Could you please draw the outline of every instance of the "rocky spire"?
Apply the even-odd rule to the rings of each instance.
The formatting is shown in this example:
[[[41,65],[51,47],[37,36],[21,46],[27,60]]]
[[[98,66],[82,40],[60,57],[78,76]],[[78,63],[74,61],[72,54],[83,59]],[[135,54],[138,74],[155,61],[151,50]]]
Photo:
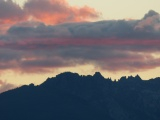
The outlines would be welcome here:
[[[137,74],[135,77],[136,80],[142,80],[140,76]]]
[[[101,74],[100,72],[94,72],[96,73],[92,76],[97,78],[100,79],[104,79],[104,78]]]

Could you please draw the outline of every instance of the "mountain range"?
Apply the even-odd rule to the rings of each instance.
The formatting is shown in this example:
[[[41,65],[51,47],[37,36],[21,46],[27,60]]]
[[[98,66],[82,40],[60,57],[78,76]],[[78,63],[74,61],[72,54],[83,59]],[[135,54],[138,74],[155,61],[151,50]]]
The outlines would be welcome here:
[[[40,85],[36,86],[34,84],[26,85],[20,87],[0,94],[0,120],[160,120],[160,77],[148,80],[142,80],[139,75],[136,76],[122,77],[117,81],[113,81],[109,78],[104,78],[100,72],[96,72],[93,76],[89,75],[85,76],[77,74],[77,73],[66,72],[58,75],[52,78],[48,78],[45,82]]]

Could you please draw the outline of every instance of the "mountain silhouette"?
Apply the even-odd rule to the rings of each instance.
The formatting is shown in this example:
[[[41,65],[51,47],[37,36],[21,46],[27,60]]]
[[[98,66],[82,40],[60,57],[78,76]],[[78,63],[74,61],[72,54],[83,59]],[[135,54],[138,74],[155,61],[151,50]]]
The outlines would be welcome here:
[[[100,72],[96,72],[92,77],[91,75],[83,76],[76,73],[66,72],[58,75],[52,78],[48,78],[45,82],[40,85],[36,86],[33,84],[23,86],[0,94],[0,120],[159,120],[160,116],[160,78],[158,78],[147,80],[142,80],[139,75],[135,76],[136,77],[131,76],[127,77],[121,77],[119,81],[113,81],[109,78],[107,79],[102,76]]]

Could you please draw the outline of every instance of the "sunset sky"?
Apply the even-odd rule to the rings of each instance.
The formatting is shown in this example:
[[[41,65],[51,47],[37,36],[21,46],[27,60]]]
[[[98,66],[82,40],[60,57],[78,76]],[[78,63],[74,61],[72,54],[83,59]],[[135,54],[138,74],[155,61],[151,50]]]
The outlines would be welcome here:
[[[0,0],[0,92],[20,85],[33,83],[37,85],[43,82],[48,77],[52,77],[59,73],[67,71],[76,72],[82,75],[90,74],[93,75],[95,71],[100,71],[106,78],[110,77],[114,79],[119,79],[122,75],[126,75],[126,76],[139,74],[143,79],[147,79],[160,76],[159,72],[160,70],[160,9],[160,1],[158,0],[151,1],[141,0],[86,0],[37,0]]]

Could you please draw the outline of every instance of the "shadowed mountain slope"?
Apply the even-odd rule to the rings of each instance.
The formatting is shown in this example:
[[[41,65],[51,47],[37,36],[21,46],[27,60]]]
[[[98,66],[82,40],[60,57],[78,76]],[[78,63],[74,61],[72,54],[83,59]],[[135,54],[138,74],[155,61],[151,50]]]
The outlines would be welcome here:
[[[117,82],[110,79],[105,79],[98,71],[94,75],[82,76],[78,75],[77,73],[66,72],[56,76],[52,78],[48,78],[45,82],[38,86],[34,86],[33,84],[23,86],[19,88],[0,94],[0,120],[159,120],[160,116],[160,78],[157,78],[146,81],[142,80],[138,75],[134,77],[130,75],[128,78],[124,76]]]

